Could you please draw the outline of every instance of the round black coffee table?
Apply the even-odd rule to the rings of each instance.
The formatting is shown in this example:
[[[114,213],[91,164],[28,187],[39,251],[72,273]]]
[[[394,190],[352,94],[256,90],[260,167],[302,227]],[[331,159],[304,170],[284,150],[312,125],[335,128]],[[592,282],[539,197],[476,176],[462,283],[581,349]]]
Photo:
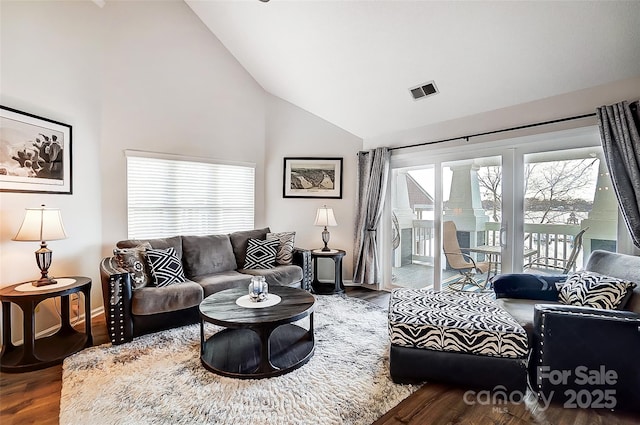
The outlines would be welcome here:
[[[273,306],[261,308],[253,308],[241,307],[235,303],[238,298],[247,294],[247,290],[238,288],[225,290],[214,294],[204,299],[200,305],[201,361],[205,368],[221,375],[237,378],[263,378],[285,374],[305,364],[314,354],[313,316],[315,299],[309,292],[300,289],[276,286],[272,286],[269,293],[281,296],[281,302]],[[205,339],[204,322],[212,323],[227,328]],[[292,323],[309,315],[309,330]]]

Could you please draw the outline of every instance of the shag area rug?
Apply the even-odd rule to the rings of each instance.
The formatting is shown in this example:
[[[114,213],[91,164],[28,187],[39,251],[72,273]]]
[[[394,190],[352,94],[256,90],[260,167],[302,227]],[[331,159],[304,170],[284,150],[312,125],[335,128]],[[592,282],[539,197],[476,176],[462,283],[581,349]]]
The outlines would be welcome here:
[[[281,376],[257,380],[245,380],[223,377],[208,371],[201,365],[199,325],[192,325],[137,338],[133,342],[117,346],[108,344],[84,350],[64,360],[60,413],[60,424],[297,424],[370,424],[420,387],[394,384],[389,375],[387,314],[385,310],[366,301],[338,296],[317,296],[314,324],[316,344],[315,353],[308,363],[296,370]],[[207,336],[222,329],[208,323]],[[303,319],[302,326],[308,325],[308,319]]]

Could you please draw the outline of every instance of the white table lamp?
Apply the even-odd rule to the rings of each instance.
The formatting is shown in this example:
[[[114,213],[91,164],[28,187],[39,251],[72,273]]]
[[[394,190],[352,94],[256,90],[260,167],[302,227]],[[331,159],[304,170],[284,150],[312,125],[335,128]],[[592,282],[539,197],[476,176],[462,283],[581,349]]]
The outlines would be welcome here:
[[[40,241],[40,248],[35,253],[36,261],[41,271],[41,278],[31,283],[35,286],[43,286],[57,283],[54,279],[49,278],[48,272],[52,259],[52,251],[47,248],[47,241],[65,239],[67,236],[65,232],[60,211],[59,209],[51,208],[46,208],[43,204],[40,208],[27,208],[23,222],[18,232],[12,240],[19,241],[28,241],[35,242]]]
[[[314,226],[324,226],[324,229],[322,233],[322,239],[324,243],[322,250],[326,252],[330,250],[327,244],[328,244],[330,238],[330,234],[328,230],[327,231],[327,226],[338,226],[334,214],[333,209],[323,205],[324,207],[318,208],[316,216]]]

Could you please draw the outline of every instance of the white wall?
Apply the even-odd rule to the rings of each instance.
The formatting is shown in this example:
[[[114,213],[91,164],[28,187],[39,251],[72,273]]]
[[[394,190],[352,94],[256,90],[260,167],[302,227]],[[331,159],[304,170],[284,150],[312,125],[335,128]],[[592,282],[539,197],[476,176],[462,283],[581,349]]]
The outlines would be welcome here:
[[[49,242],[49,248],[53,250],[53,263],[49,274],[53,276],[81,275],[93,278],[92,305],[99,306],[101,302],[97,262],[100,255],[100,227],[102,216],[100,193],[100,98],[101,74],[99,45],[101,38],[100,9],[90,2],[17,2],[1,1],[0,6],[0,37],[1,41],[0,86],[0,104],[64,123],[72,125],[73,175],[73,195],[0,193],[0,286],[39,278],[39,270],[35,261],[34,252],[40,245],[34,242],[15,242],[11,240],[21,224],[25,207],[37,207],[41,204],[61,209],[68,239]],[[38,330],[45,329],[58,322],[53,302],[42,303],[36,322]],[[21,316],[14,307],[13,322],[20,329]]]
[[[102,146],[100,158],[103,178],[101,190],[103,207],[102,238],[103,255],[108,255],[117,241],[127,238],[126,165],[123,150],[131,149],[256,163],[256,227],[266,224],[263,206],[265,116],[264,91],[204,25],[183,1],[165,2],[107,2],[104,8],[106,28],[110,28],[105,37]]]
[[[117,240],[126,238],[126,190],[124,149],[136,149],[257,163],[256,203],[257,225],[264,225],[263,193],[265,118],[264,92],[182,1],[160,2],[108,2],[102,10],[90,1],[50,2],[0,2],[2,41],[0,102],[4,105],[73,125],[73,195],[52,195],[0,193],[2,224],[0,231],[0,286],[30,280],[39,276],[33,253],[39,244],[11,241],[24,217],[24,207],[34,207],[44,203],[48,206],[61,208],[69,239],[49,243],[54,254],[51,276],[84,275],[93,279],[92,309],[99,309],[102,303],[98,266],[101,258],[109,253]],[[43,305],[36,322],[38,333],[59,322],[53,301]],[[13,308],[13,338],[21,338],[21,315]]]
[[[615,103],[625,100],[637,100],[640,96],[640,76],[614,82],[595,87],[483,113],[432,125],[363,140],[366,149],[382,146],[400,146],[445,139],[507,128],[562,118],[594,113],[597,107]],[[595,118],[587,118],[553,125],[474,138],[467,142],[449,142],[453,145],[464,145],[546,132],[597,124]],[[411,149],[429,149],[424,147]]]
[[[317,208],[325,204],[333,209],[338,226],[329,228],[330,236],[329,247],[344,250],[348,253],[343,260],[343,275],[345,280],[351,280],[353,273],[353,246],[355,222],[357,153],[362,147],[362,139],[334,125],[275,96],[267,95],[267,124],[266,129],[267,149],[265,159],[266,168],[265,205],[268,224],[273,231],[296,231],[296,246],[311,249],[323,247],[321,236],[322,228],[313,226]],[[343,157],[343,199],[315,199],[283,198],[283,161],[284,157]],[[319,268],[320,279],[331,279],[333,275],[333,264],[326,260]]]

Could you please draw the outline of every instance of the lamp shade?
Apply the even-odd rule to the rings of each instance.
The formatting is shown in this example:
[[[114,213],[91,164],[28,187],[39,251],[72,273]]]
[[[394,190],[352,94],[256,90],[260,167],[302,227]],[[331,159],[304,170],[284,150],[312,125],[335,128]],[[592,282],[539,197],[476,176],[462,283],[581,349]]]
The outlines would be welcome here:
[[[44,205],[40,208],[27,208],[23,222],[18,232],[12,240],[19,241],[45,241],[58,240],[67,238],[64,228],[61,215],[60,210],[55,208],[45,208]]]
[[[334,213],[332,208],[327,208],[325,204],[325,206],[318,208],[316,216],[314,226],[338,226],[335,218]]]

